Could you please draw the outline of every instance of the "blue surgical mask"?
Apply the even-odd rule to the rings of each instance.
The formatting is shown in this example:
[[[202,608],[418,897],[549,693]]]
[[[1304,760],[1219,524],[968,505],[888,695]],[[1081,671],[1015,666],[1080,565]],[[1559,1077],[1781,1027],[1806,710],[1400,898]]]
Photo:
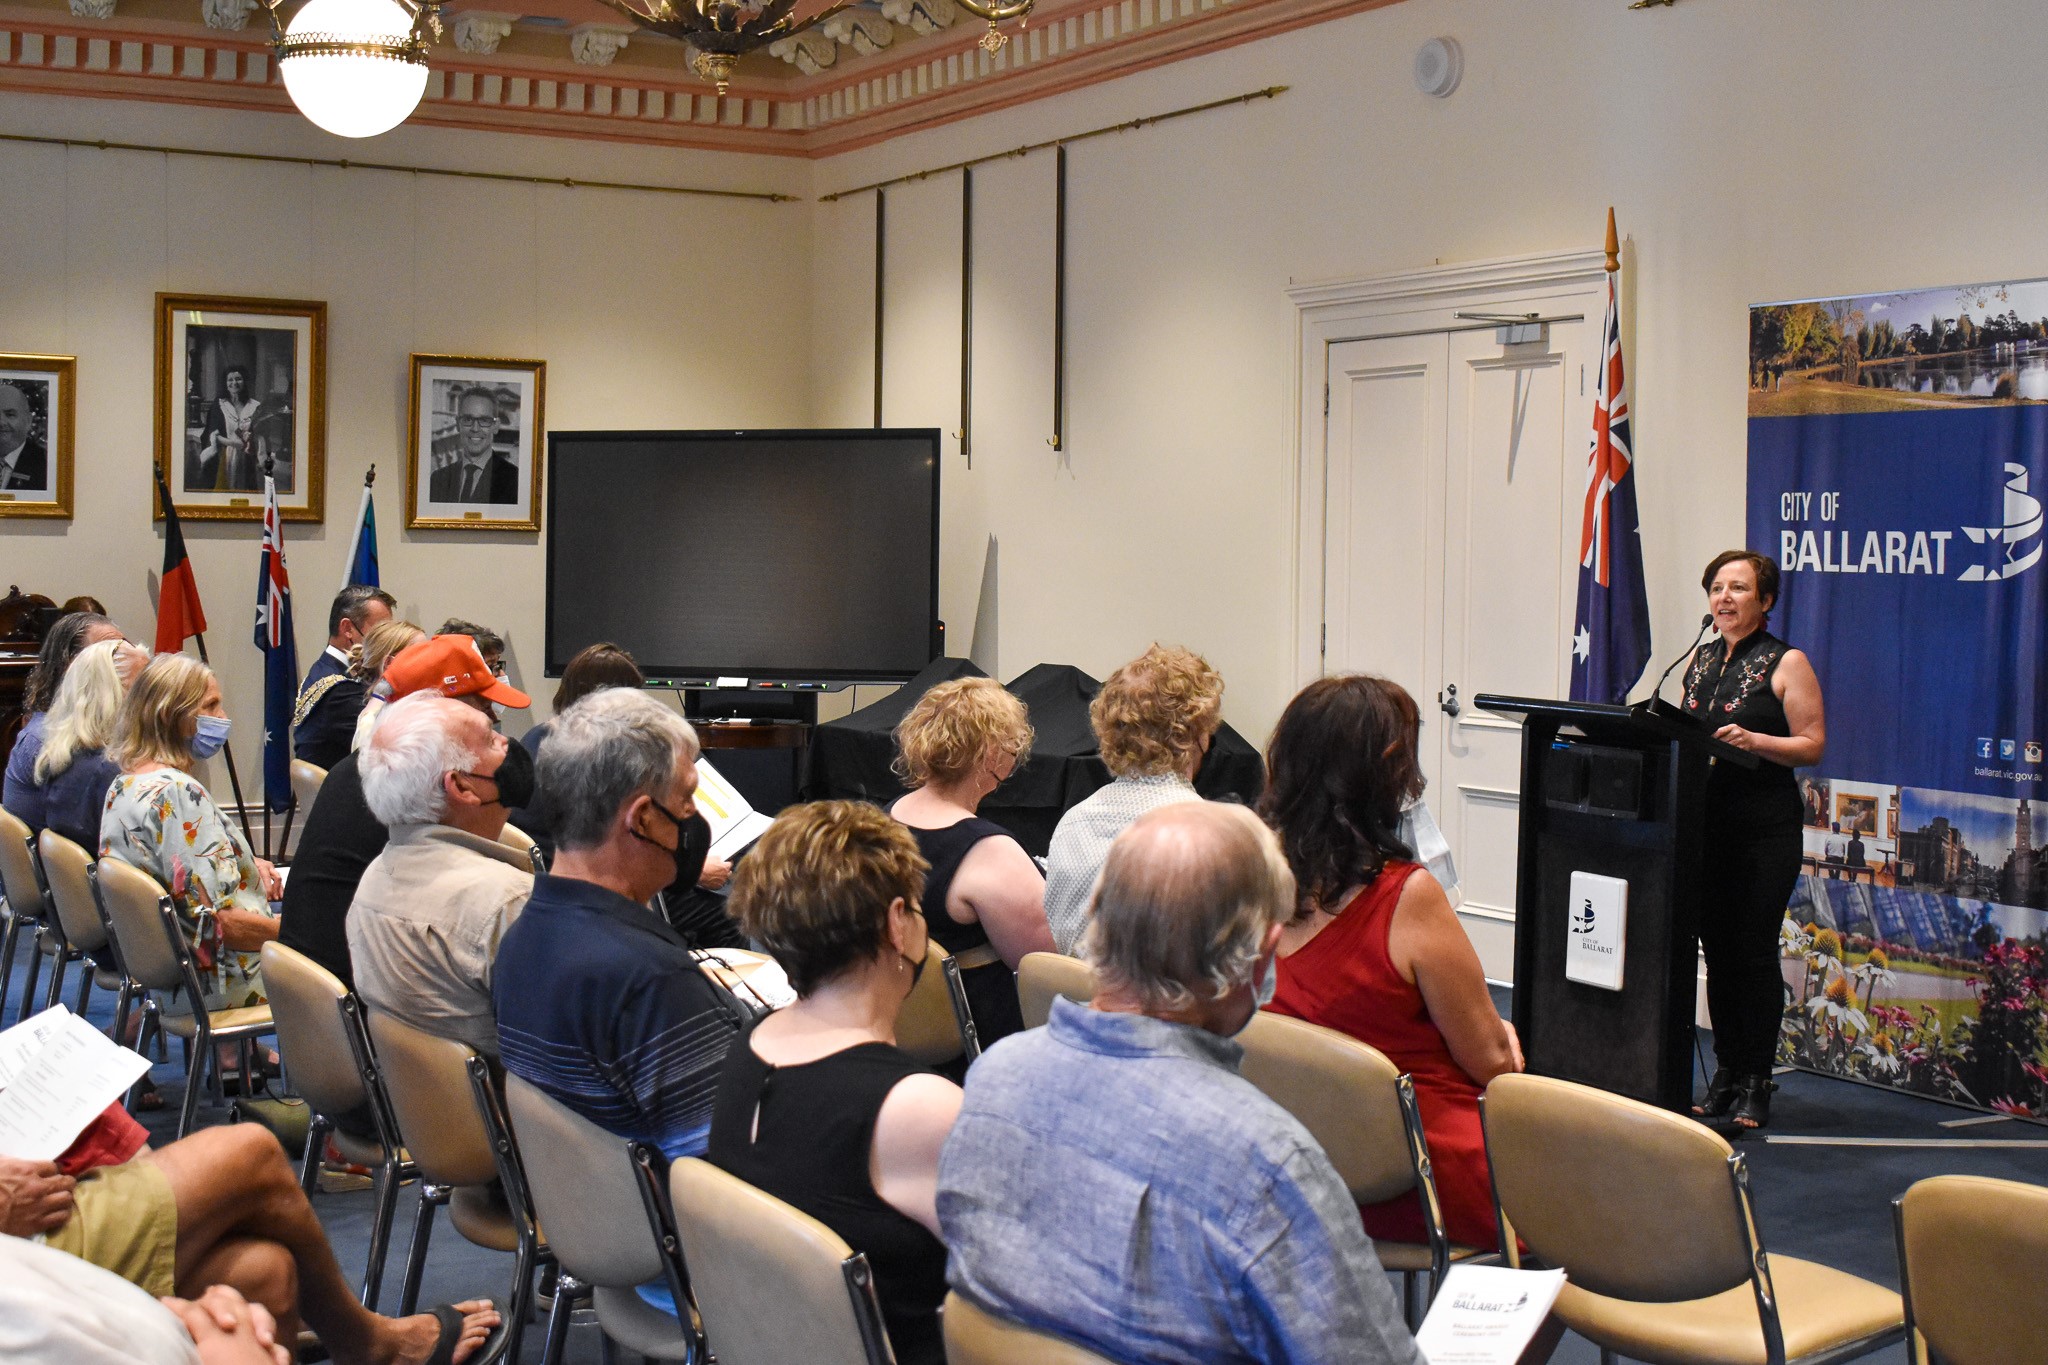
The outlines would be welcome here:
[[[1263,1009],[1270,1005],[1277,991],[1277,952],[1265,960],[1263,969],[1255,974],[1254,983],[1254,998],[1257,1008]]]
[[[203,715],[197,718],[197,728],[191,743],[192,754],[197,759],[209,759],[224,747],[232,724],[229,718]]]

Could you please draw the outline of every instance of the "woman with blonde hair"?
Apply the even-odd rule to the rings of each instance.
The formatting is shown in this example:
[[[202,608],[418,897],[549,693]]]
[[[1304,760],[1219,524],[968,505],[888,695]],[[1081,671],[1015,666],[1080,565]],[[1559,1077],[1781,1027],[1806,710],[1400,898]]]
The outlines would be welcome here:
[[[360,647],[360,656],[351,666],[350,672],[368,688],[368,696],[357,720],[351,747],[352,751],[360,750],[374,728],[378,717],[392,699],[391,688],[384,682],[384,671],[390,660],[409,646],[428,637],[423,627],[410,621],[387,620],[371,628]]]
[[[913,789],[890,807],[890,813],[910,830],[929,866],[922,907],[932,936],[957,959],[982,1046],[1023,1028],[1015,986],[1015,966],[1027,952],[1054,950],[1044,911],[1044,879],[1033,859],[1008,830],[975,814],[980,803],[1012,774],[1027,755],[1034,736],[1024,704],[991,678],[966,678],[940,684],[922,696],[898,725],[896,770]]]
[[[113,736],[125,695],[148,661],[149,654],[126,640],[96,642],[81,652],[67,671],[50,707],[44,733],[44,743],[34,768],[34,781],[44,789],[46,827],[92,851],[98,847],[100,821],[107,793],[120,768],[103,753]]]
[[[180,653],[156,656],[142,672],[122,707],[108,756],[122,768],[110,790],[100,826],[100,854],[124,861],[154,877],[171,893],[194,949],[209,1010],[267,1003],[256,956],[264,943],[276,939],[279,926],[269,903],[282,889],[273,866],[253,856],[246,842],[191,770],[224,747],[229,727],[216,677],[208,666]]]

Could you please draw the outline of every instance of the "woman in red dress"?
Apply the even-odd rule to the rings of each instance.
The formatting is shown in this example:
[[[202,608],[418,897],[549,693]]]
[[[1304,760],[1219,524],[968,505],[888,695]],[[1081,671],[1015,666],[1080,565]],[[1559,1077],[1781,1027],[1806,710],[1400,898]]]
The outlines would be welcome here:
[[[1477,1100],[1494,1075],[1523,1069],[1518,1041],[1493,1004],[1480,964],[1441,887],[1397,836],[1404,807],[1420,797],[1424,783],[1416,758],[1419,712],[1405,689],[1383,678],[1355,675],[1317,680],[1286,708],[1268,748],[1268,785],[1260,811],[1279,834],[1298,884],[1299,907],[1280,941],[1277,989],[1269,1009],[1343,1032],[1380,1050],[1414,1081],[1449,1237],[1453,1243],[1491,1251],[1498,1243]],[[1361,1210],[1368,1233],[1377,1239],[1419,1244],[1426,1240],[1419,1200],[1406,1196]]]

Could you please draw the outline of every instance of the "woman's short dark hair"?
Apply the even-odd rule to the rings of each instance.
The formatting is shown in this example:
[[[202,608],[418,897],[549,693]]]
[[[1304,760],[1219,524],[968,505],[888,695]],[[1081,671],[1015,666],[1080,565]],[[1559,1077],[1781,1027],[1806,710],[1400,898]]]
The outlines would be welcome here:
[[[1753,568],[1757,593],[1766,617],[1779,598],[1781,574],[1777,561],[1771,556],[1745,549],[1733,549],[1717,554],[1703,573],[1701,584],[1703,591],[1710,591],[1715,578],[1726,565],[1739,561],[1747,562]]]
[[[25,685],[24,713],[48,711],[65,672],[76,657],[90,643],[85,636],[95,628],[103,626],[118,633],[109,617],[94,612],[78,611],[61,617],[53,624],[45,636],[36,662]]]
[[[573,656],[566,666],[552,703],[553,710],[559,712],[590,693],[609,687],[643,687],[646,679],[628,650],[609,642],[599,642],[586,647]]]
[[[1414,856],[1397,834],[1404,804],[1421,794],[1424,784],[1415,750],[1421,717],[1414,701],[1402,687],[1386,678],[1357,674],[1322,679],[1310,684],[1287,705],[1267,747],[1267,787],[1258,811],[1278,833],[1297,886],[1297,918],[1318,907],[1337,911],[1337,898],[1350,887],[1371,882],[1389,858]]]

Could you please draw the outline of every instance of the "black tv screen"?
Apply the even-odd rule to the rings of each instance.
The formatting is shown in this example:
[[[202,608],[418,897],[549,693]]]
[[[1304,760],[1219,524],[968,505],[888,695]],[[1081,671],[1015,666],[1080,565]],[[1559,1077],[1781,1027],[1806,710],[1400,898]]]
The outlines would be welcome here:
[[[547,525],[546,673],[557,677],[580,648],[609,640],[630,650],[650,680],[706,683],[719,679],[838,682],[906,680],[935,658],[939,466],[936,428],[733,432],[554,432],[549,438]]]

